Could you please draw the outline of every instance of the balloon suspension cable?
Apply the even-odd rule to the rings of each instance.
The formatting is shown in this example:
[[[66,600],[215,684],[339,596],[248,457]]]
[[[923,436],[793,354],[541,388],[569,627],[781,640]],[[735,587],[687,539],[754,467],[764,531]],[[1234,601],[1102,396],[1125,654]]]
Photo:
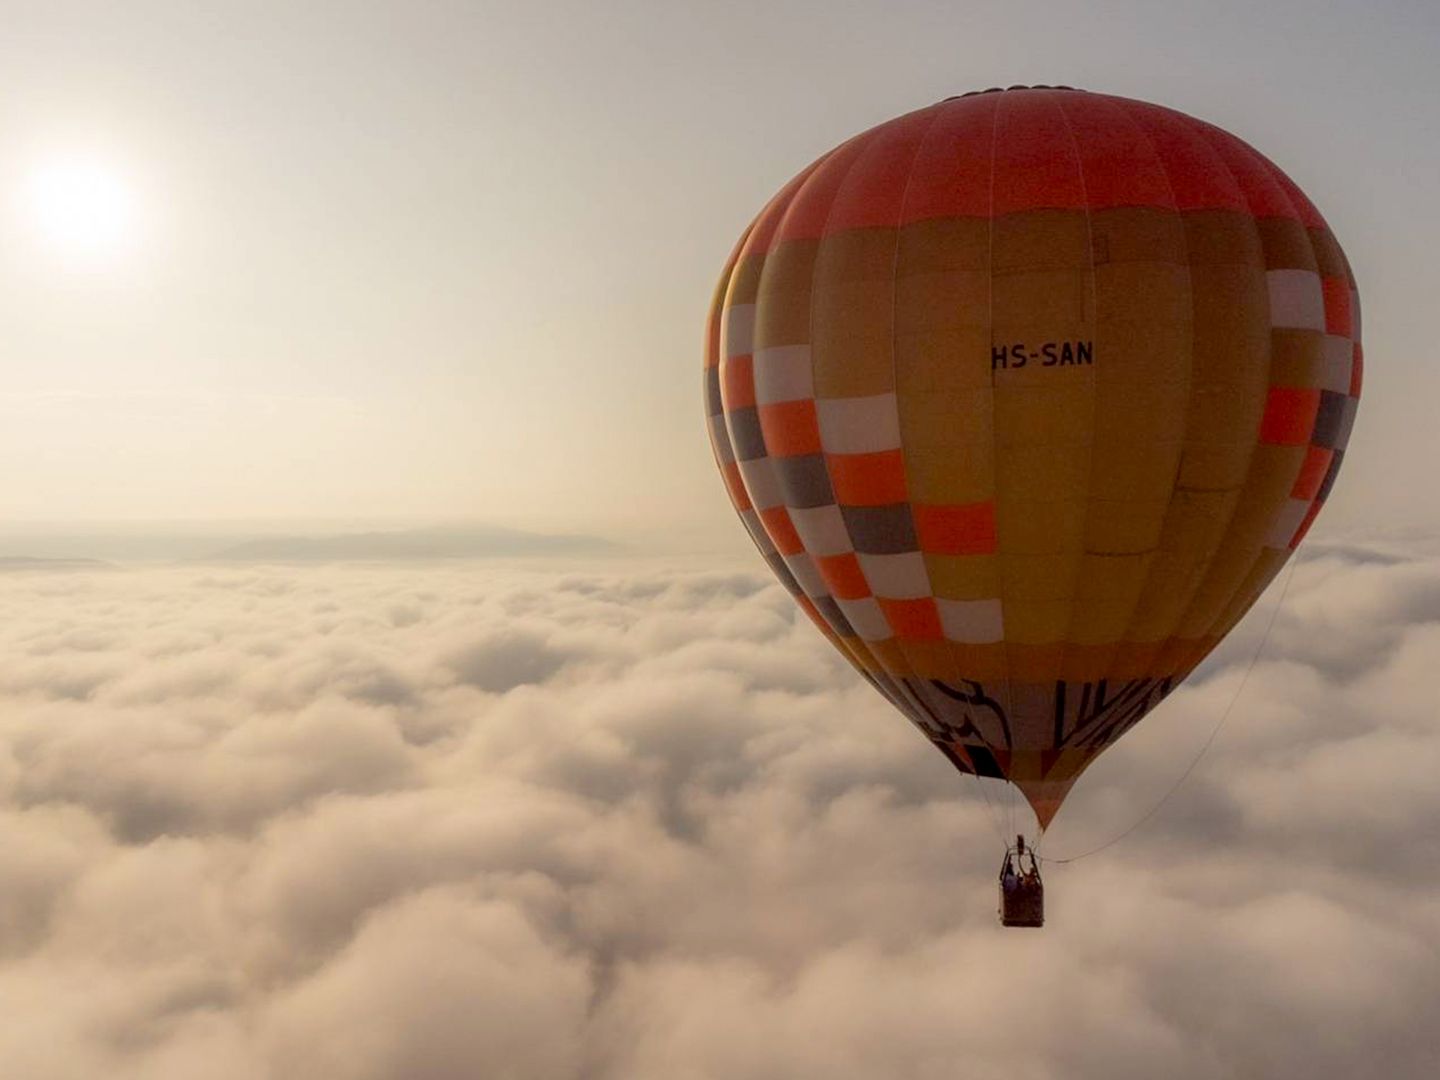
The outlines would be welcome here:
[[[1012,834],[1017,834],[1018,830],[1017,827],[1019,814],[1016,803],[1018,789],[1013,784],[1009,784],[1007,794],[1009,810],[1009,814],[1008,831]]]
[[[1008,843],[1003,808],[998,806],[991,798],[985,778],[973,773],[970,779],[979,790],[986,807],[986,811],[992,828],[1002,841]]]
[[[1042,857],[1042,861],[1057,864],[1072,863],[1102,851],[1124,839],[1139,829],[1158,813],[1161,808],[1183,785],[1216,740],[1221,730],[1225,725],[1248,682],[1267,644],[1295,572],[1299,559],[1297,554],[1290,562],[1283,585],[1260,640],[1231,698],[1204,742],[1187,766],[1166,792],[1137,820],[1122,832],[1097,846],[1076,855],[1060,858]]]

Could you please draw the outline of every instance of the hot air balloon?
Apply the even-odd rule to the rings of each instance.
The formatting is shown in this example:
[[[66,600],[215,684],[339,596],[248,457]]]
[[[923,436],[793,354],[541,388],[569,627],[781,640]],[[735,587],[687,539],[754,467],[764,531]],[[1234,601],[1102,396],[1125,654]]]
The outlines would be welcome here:
[[[775,574],[831,643],[962,772],[1006,780],[1024,793],[1043,832],[1083,769],[1163,700],[1241,618],[1295,550],[1332,490],[1355,416],[1363,371],[1357,291],[1345,255],[1318,210],[1281,170],[1241,140],[1212,125],[1158,105],[1065,87],[1015,87],[954,97],[879,125],[835,147],[785,185],[748,227],[725,267],[710,312],[704,374],[710,440],[734,508]]]

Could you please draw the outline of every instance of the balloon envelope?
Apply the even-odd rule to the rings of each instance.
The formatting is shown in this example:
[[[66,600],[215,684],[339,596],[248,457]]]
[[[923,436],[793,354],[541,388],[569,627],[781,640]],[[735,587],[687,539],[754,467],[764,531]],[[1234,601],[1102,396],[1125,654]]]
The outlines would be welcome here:
[[[1362,372],[1358,298],[1346,258],[1319,213],[1288,176],[1246,144],[1216,127],[1156,105],[1064,88],[1016,88],[957,97],[895,119],[839,145],[787,184],[751,223],[726,267],[712,306],[704,371],[711,444],[736,510],[776,575],[835,646],[961,770],[1015,782],[1046,826],[1079,773],[1182,680],[1251,606],[1303,538],[1334,484],[1355,414]]]

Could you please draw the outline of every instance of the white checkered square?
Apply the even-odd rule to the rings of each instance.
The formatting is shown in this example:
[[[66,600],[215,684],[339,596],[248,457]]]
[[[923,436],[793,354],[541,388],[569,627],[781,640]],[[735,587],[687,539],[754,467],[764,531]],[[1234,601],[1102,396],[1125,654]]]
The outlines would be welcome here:
[[[772,461],[767,456],[737,463],[743,483],[752,503],[757,510],[764,510],[783,505],[784,499]]]
[[[1284,505],[1267,535],[1265,543],[1267,547],[1283,549],[1288,548],[1295,534],[1309,511],[1311,504],[1310,500],[1291,498]]]
[[[722,326],[722,354],[727,357],[735,357],[751,353],[753,349],[755,310],[755,304],[741,304],[726,309]]]
[[[875,596],[888,599],[917,599],[932,595],[928,573],[923,555],[917,551],[897,554],[882,555],[861,553],[857,557],[870,587]]]
[[[882,641],[893,637],[892,632],[881,608],[873,596],[861,599],[847,600],[836,598],[835,601],[858,636],[865,641]]]
[[[854,549],[838,505],[831,504],[812,508],[789,508],[791,520],[807,552],[814,556],[827,556],[851,553]]]
[[[1324,331],[1326,324],[1323,291],[1320,276],[1312,271],[1296,269],[1278,269],[1267,271],[1266,275],[1270,306],[1270,323],[1273,328],[1297,328]]]
[[[809,344],[763,348],[754,354],[754,373],[756,400],[761,405],[814,398],[812,359]]]
[[[1320,380],[1318,385],[1321,389],[1348,394],[1352,374],[1354,345],[1350,339],[1328,334],[1322,341]]]
[[[811,558],[805,552],[795,555],[782,556],[783,560],[804,593],[813,599],[828,595],[828,589]]]
[[[974,644],[988,644],[1002,641],[1004,635],[1002,602],[998,599],[970,600],[952,600],[937,598],[936,602],[943,631],[948,640],[959,643]]]
[[[897,400],[894,392],[864,397],[850,398],[824,398],[817,400],[817,411],[822,447],[829,454],[852,454],[871,453],[897,449],[901,446]]]

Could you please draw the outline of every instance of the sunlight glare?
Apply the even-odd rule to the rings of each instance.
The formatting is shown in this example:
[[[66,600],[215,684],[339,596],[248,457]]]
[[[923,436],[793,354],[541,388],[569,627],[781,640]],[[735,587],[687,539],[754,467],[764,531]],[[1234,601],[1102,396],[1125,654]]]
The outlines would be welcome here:
[[[123,174],[105,162],[86,158],[52,160],[33,169],[23,192],[23,214],[45,247],[71,264],[92,266],[109,263],[130,249],[135,241],[138,209],[132,188]]]

